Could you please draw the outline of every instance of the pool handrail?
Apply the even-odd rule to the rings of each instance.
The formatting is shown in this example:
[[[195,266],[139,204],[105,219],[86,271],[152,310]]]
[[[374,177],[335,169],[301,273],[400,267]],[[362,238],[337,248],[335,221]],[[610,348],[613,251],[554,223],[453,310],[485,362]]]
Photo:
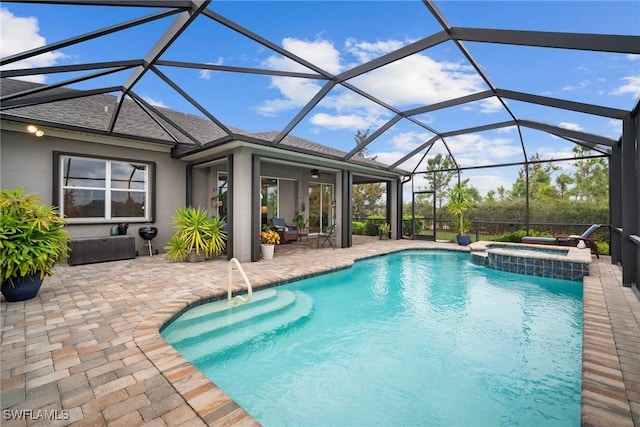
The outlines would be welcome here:
[[[228,265],[228,300],[229,304],[237,304],[238,302],[247,303],[251,301],[252,297],[252,287],[250,282],[239,261],[235,258],[230,258]],[[233,299],[232,292],[233,278],[232,280],[233,272],[233,268],[235,264],[242,277],[247,288],[247,298],[236,294],[235,300]]]

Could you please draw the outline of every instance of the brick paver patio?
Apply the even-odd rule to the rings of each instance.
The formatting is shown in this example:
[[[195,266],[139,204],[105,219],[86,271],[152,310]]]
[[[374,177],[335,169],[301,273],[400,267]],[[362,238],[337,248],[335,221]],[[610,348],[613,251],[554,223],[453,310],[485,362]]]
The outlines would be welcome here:
[[[224,258],[196,264],[168,262],[162,255],[131,260],[71,267],[64,265],[57,267],[54,276],[46,279],[36,299],[18,303],[1,302],[1,402],[3,426],[138,426],[258,425],[251,417],[160,338],[158,328],[176,313],[197,300],[226,294],[227,262]],[[585,426],[640,426],[640,301],[631,289],[620,287],[620,272],[606,256],[592,264],[591,275],[584,280],[584,312],[582,421]],[[438,247],[460,249],[450,244],[403,240],[381,242],[377,239],[356,238],[354,247],[346,249],[315,248],[315,243],[277,246],[275,259],[242,264],[254,287],[348,266],[356,259],[408,248]],[[241,289],[240,275],[235,275],[234,288]]]

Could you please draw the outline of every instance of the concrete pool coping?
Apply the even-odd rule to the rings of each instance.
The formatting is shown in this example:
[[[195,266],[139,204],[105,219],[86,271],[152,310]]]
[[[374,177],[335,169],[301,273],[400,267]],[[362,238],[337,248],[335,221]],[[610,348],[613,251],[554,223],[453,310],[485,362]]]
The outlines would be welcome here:
[[[258,425],[254,420],[164,341],[159,334],[159,327],[181,310],[201,299],[211,299],[226,293],[226,260],[216,260],[198,264],[172,263],[161,257],[143,257],[132,260],[72,267],[59,265],[54,276],[47,279],[37,298],[21,303],[2,303],[1,388],[3,410],[19,411],[36,410],[65,411],[66,420],[56,420],[54,425]],[[609,264],[609,257],[591,263],[592,275],[584,279],[584,313],[582,421],[584,425],[633,425],[633,414],[638,425],[640,410],[640,333],[636,316],[640,315],[640,303],[631,289],[621,287],[619,269]],[[381,241],[375,239],[362,239],[349,249],[321,249],[316,253],[292,244],[277,247],[275,259],[242,264],[255,288],[350,266],[355,260],[405,249],[430,249],[469,250],[451,244],[417,241]],[[28,420],[3,418],[3,425],[53,425],[42,420]],[[233,287],[240,289],[239,276]]]

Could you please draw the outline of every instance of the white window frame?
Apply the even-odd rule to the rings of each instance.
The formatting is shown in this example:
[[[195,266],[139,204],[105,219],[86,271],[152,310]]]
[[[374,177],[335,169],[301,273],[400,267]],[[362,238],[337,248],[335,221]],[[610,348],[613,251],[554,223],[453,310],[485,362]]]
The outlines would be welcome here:
[[[105,200],[104,213],[103,217],[65,218],[68,224],[111,223],[116,222],[151,222],[153,218],[152,205],[152,197],[150,185],[152,162],[112,158],[81,155],[64,153],[59,153],[59,168],[57,189],[60,215],[64,216],[65,209],[64,202],[64,189],[89,190],[105,191]],[[67,158],[74,158],[87,160],[105,162],[105,187],[68,186],[64,186],[64,165]],[[111,187],[111,171],[113,162],[118,163],[133,163],[145,165],[144,176],[144,189],[123,189]],[[144,211],[144,217],[113,217],[111,211],[111,199],[112,193],[123,192],[145,193]]]

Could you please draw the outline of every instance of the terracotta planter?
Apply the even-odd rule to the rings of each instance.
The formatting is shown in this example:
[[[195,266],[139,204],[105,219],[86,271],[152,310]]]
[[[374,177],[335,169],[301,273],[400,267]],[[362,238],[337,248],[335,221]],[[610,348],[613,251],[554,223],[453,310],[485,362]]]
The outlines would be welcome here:
[[[264,259],[269,259],[273,258],[274,253],[275,245],[265,244],[261,244],[261,257]]]
[[[13,287],[8,279],[3,282],[0,289],[2,294],[8,302],[13,302],[22,301],[34,298],[38,293],[43,281],[43,280],[40,276],[40,272],[35,274],[13,279]]]

